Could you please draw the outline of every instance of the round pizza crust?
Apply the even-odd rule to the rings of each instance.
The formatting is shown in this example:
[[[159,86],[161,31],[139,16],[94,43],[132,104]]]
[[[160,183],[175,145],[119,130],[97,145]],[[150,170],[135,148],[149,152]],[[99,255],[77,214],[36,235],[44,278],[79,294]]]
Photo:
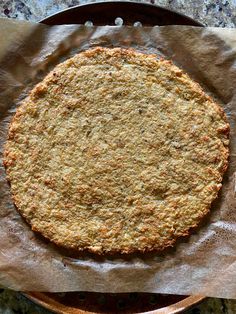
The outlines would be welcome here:
[[[37,85],[19,107],[10,125],[4,153],[4,162],[14,202],[17,208],[34,230],[58,245],[80,251],[87,251],[102,254],[160,251],[174,244],[179,237],[188,235],[191,228],[196,227],[209,210],[212,202],[217,196],[228,161],[228,141],[229,125],[222,109],[187,75],[169,61],[128,49],[97,47],[78,54],[55,67],[42,82]]]

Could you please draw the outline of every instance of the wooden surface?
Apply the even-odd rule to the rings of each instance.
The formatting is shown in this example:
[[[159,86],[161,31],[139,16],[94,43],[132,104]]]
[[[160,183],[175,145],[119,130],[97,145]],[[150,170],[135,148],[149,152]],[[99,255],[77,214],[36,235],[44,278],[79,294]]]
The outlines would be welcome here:
[[[32,293],[25,294],[26,297],[38,304],[57,313],[65,314],[72,314],[109,313],[124,314],[128,313],[163,314],[175,314],[180,313],[184,310],[191,308],[205,299],[205,297],[199,296],[192,296],[186,297],[174,295],[166,295],[146,293],[128,293],[118,294],[86,293],[67,293],[63,296],[59,296],[54,294],[34,292]]]

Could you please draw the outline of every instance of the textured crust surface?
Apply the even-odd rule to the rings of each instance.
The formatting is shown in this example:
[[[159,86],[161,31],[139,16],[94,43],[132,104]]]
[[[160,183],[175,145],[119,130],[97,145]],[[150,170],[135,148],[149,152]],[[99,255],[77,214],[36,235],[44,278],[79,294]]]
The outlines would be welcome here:
[[[35,231],[39,232],[58,245],[79,250],[87,250],[98,254],[111,253],[128,253],[142,251],[160,250],[173,245],[178,237],[188,235],[190,229],[197,226],[201,220],[207,213],[221,186],[222,177],[227,167],[229,126],[223,111],[200,87],[170,61],[156,60],[155,56],[118,48],[112,49],[98,47],[79,54],[57,66],[43,81],[36,86],[18,109],[10,125],[8,140],[5,147],[4,162],[14,201],[18,209]]]

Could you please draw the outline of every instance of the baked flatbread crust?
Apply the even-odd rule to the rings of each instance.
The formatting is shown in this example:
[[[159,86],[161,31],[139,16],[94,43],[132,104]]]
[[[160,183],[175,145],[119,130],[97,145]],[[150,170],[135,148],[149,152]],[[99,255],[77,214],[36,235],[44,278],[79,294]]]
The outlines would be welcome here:
[[[192,79],[169,61],[156,59],[155,55],[146,55],[133,50],[116,48],[112,49],[98,47],[78,54],[57,66],[31,92],[18,109],[9,127],[9,134],[4,153],[4,162],[14,201],[17,208],[33,229],[60,246],[81,251],[86,250],[97,254],[143,252],[155,250],[159,251],[174,244],[177,238],[188,235],[191,228],[196,227],[207,213],[221,186],[222,177],[227,167],[229,126],[223,111]]]

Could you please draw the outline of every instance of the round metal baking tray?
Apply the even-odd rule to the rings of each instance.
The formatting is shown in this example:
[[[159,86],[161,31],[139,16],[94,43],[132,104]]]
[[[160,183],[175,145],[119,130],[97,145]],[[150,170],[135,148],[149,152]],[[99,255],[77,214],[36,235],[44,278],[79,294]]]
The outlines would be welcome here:
[[[122,19],[124,25],[132,25],[137,22],[141,22],[143,26],[166,25],[180,25],[205,26],[201,23],[189,17],[177,12],[158,6],[150,4],[131,1],[106,1],[100,2],[84,4],[80,5],[61,11],[42,20],[41,22],[48,25],[75,24],[83,24],[89,21],[96,25],[115,25],[118,17]]]
[[[105,293],[77,292],[59,293],[51,293],[32,292],[23,294],[34,302],[56,313],[71,314],[94,313],[123,313],[170,314],[179,313],[190,308],[203,300],[204,296],[188,296],[168,295],[149,293],[121,293],[117,294]],[[137,23],[144,26],[165,25],[180,25],[203,26],[202,24],[180,13],[150,4],[131,1],[106,1],[102,2],[98,2],[83,4],[61,11],[42,20],[39,22],[49,25],[74,24],[83,24],[87,23],[95,25],[133,25]]]

